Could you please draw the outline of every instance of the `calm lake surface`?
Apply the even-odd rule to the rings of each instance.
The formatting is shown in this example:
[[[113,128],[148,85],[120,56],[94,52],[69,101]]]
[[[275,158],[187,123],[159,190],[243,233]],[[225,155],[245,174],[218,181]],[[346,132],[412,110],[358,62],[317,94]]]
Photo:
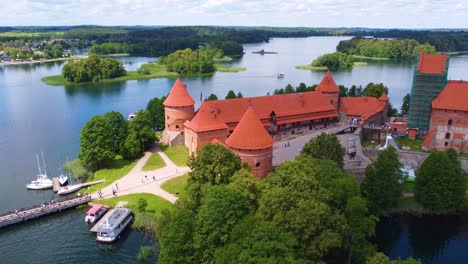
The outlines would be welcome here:
[[[58,170],[66,160],[75,158],[79,148],[79,136],[81,127],[94,115],[113,110],[121,112],[125,116],[134,111],[144,108],[150,99],[166,95],[175,81],[168,78],[125,82],[117,84],[81,86],[77,87],[49,86],[39,81],[42,77],[60,74],[62,62],[42,64],[0,67],[0,180],[0,212],[36,204],[56,198],[52,191],[26,191],[25,184],[37,175],[36,154],[44,152],[49,176],[57,175]],[[348,38],[338,37],[312,37],[292,39],[273,39],[268,43],[249,44],[244,46],[245,56],[226,64],[236,67],[246,67],[248,71],[236,73],[216,73],[213,77],[193,78],[181,78],[187,85],[190,93],[199,105],[200,94],[206,97],[212,92],[222,99],[231,89],[246,96],[264,95],[290,83],[295,86],[302,82],[310,85],[319,83],[324,73],[294,69],[296,65],[307,64],[321,54],[334,51],[339,41]],[[133,263],[140,244],[149,242],[137,232],[131,231],[123,241],[108,247],[96,244],[83,220],[85,210],[75,210],[0,231],[0,255],[10,263],[30,263],[39,257],[43,263],[63,263],[65,259],[75,263],[81,262],[94,263]],[[399,108],[405,94],[411,89],[414,64],[371,63],[350,70],[333,73],[336,82],[345,86],[364,85],[370,82],[382,82],[388,87],[392,104]],[[451,58],[449,70],[449,79],[467,79],[468,56]],[[155,58],[125,57],[120,59],[128,70],[134,70],[144,63],[157,60]],[[381,248],[392,257],[405,256],[418,252],[405,250],[397,242]],[[452,242],[466,249],[468,237],[458,231]],[[447,260],[452,251],[445,246],[438,250],[436,261]],[[262,55],[251,53],[262,49],[279,53]],[[409,233],[399,232],[393,239],[404,239]],[[462,219],[460,231],[468,228],[466,221]],[[285,79],[276,79],[276,73],[285,73]],[[468,250],[461,253],[468,260]],[[446,225],[453,224],[447,220]]]

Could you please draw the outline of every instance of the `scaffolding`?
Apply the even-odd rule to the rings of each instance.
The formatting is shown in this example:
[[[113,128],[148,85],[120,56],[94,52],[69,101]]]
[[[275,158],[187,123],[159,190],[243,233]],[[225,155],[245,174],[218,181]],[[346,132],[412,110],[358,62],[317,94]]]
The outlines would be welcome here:
[[[449,59],[447,57],[446,68],[443,74],[433,74],[421,73],[417,71],[419,65],[416,65],[413,79],[413,83],[411,91],[409,115],[408,120],[408,128],[417,128],[419,136],[425,136],[429,129],[432,105],[432,101],[436,98],[447,84],[448,63]]]

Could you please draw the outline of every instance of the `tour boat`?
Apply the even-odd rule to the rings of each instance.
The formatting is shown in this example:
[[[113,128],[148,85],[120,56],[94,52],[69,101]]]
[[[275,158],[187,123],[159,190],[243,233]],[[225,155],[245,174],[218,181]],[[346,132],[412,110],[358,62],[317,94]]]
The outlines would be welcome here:
[[[107,211],[102,204],[96,204],[86,212],[85,221],[87,223],[94,223],[102,217],[106,212]]]
[[[275,76],[279,79],[284,78],[284,73],[279,73]]]
[[[131,209],[120,207],[112,210],[107,214],[109,214],[105,220],[97,229],[97,233],[96,240],[103,243],[112,243],[119,239],[120,235],[131,222],[133,218]]]
[[[47,177],[47,173],[45,169],[45,165],[44,158],[43,154],[42,154],[44,173],[42,173],[39,161],[38,155],[36,156],[37,158],[38,167],[39,173],[37,176],[36,180],[31,181],[29,184],[26,184],[26,188],[32,190],[39,190],[48,189],[53,187],[53,183],[52,180]]]
[[[62,187],[58,190],[57,194],[62,195],[64,195],[72,193],[77,191],[81,189],[82,188],[82,184],[75,184],[73,185],[69,185]]]

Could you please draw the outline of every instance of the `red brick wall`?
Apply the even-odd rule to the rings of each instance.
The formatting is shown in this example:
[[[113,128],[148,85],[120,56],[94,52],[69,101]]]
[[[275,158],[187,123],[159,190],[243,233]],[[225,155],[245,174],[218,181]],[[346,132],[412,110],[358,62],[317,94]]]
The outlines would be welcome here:
[[[196,155],[196,151],[201,148],[205,145],[209,143],[210,143],[213,138],[217,138],[219,141],[223,142],[227,139],[228,133],[226,129],[215,130],[203,132],[198,132],[198,133],[188,128],[185,128],[185,144],[189,149],[189,154],[192,155]]]
[[[251,172],[258,178],[263,178],[267,176],[272,170],[272,165],[273,149],[269,148],[260,150],[247,150],[235,149],[231,149],[241,158],[242,162],[248,163],[251,168]]]
[[[436,109],[432,109],[430,125],[431,128],[437,126],[447,126],[450,119],[451,121],[452,119],[452,126],[455,127],[468,127],[468,112],[464,111],[444,110]]]
[[[184,122],[193,118],[194,114],[194,106],[172,107],[165,106],[165,129],[169,130],[170,131],[183,131],[184,129]]]
[[[430,128],[436,128],[437,130],[435,137],[435,141],[434,148],[440,150],[446,150],[452,148],[454,148],[463,153],[468,153],[468,112],[466,111],[443,110],[439,109],[432,109],[430,124],[431,124]],[[454,134],[463,134],[463,139],[454,139]],[[448,124],[451,119],[451,125]]]
[[[339,101],[339,93],[322,93],[337,110],[338,113]]]

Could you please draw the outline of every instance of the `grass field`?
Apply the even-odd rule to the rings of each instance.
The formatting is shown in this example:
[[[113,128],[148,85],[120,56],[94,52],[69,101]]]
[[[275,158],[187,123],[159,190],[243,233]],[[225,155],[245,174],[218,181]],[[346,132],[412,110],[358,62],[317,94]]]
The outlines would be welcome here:
[[[329,69],[325,66],[313,66],[310,64],[306,65],[300,65],[296,66],[296,69],[307,70],[324,71],[328,70]]]
[[[231,57],[225,56],[221,58],[215,58],[214,61],[217,62],[228,62],[233,60]]]
[[[148,211],[153,211],[158,217],[164,209],[171,210],[176,206],[164,199],[158,196],[151,194],[142,193],[140,194],[132,194],[121,196],[114,197],[109,199],[102,200],[98,200],[97,202],[105,205],[114,207],[119,201],[127,201],[128,203],[127,207],[131,208],[138,215],[138,201],[141,197],[147,201],[148,205],[146,209]]]
[[[118,155],[115,159],[105,164],[104,169],[101,169],[95,172],[94,176],[89,177],[88,181],[94,181],[98,180],[105,179],[105,182],[96,185],[90,186],[87,192],[88,194],[92,194],[102,188],[111,184],[124,176],[135,166],[136,162],[134,161],[130,161],[126,160],[119,156]]]
[[[423,139],[411,139],[403,137],[397,137],[396,140],[400,147],[401,147],[405,146],[410,148],[411,151],[420,151],[425,152],[422,148]]]
[[[188,174],[184,174],[184,175],[174,178],[171,179],[163,183],[161,186],[162,189],[170,193],[175,195],[177,193],[179,198],[182,198],[186,196],[185,186],[187,185]]]
[[[221,72],[237,72],[246,71],[247,69],[248,68],[240,67],[227,67],[221,64],[217,64],[215,65],[216,71]]]
[[[353,58],[360,59],[376,60],[382,61],[387,60],[391,60],[388,58],[375,57],[371,57],[356,55],[352,55]]]
[[[187,166],[187,164],[189,157],[189,153],[188,148],[184,145],[178,145],[173,147],[169,147],[166,145],[161,145],[161,149],[175,165],[180,166]]]
[[[156,152],[151,155],[151,156],[147,161],[142,168],[143,171],[150,171],[158,169],[166,166],[166,164],[159,154]]]

